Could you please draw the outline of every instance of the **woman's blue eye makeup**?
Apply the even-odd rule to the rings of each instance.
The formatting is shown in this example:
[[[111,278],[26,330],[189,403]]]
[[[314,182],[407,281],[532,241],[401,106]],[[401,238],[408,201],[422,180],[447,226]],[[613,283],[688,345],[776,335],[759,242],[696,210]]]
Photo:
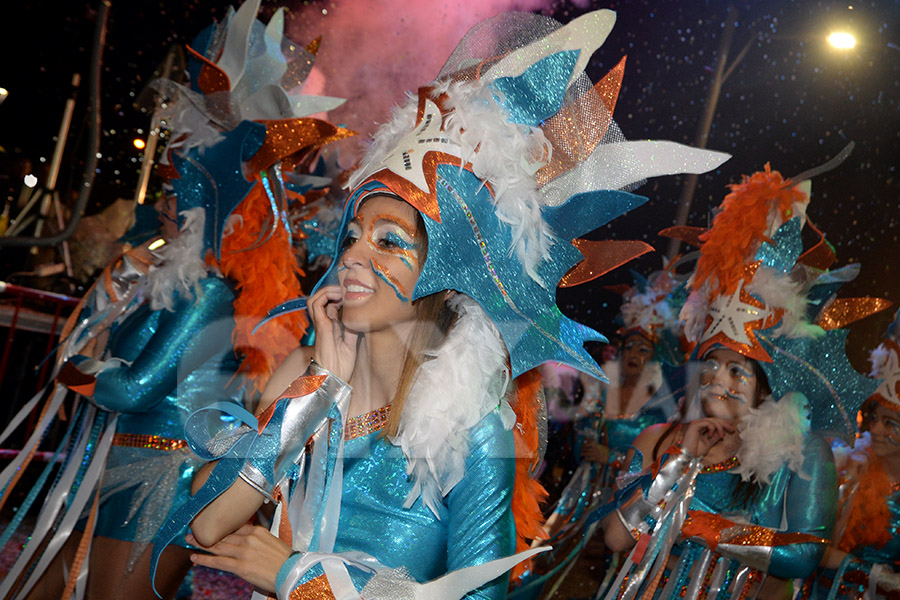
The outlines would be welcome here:
[[[377,251],[393,255],[399,258],[406,267],[413,270],[418,263],[418,251],[420,244],[415,241],[414,228],[390,215],[378,215],[375,220],[375,224],[370,235],[369,243]]]

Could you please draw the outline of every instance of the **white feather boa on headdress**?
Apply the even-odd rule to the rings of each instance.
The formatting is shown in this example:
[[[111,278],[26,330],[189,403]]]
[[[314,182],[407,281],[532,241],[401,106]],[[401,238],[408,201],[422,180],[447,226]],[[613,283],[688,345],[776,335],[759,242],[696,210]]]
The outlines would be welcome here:
[[[459,292],[448,303],[460,316],[440,348],[426,353],[430,358],[419,368],[405,403],[397,435],[390,441],[401,448],[408,462],[407,473],[412,476],[413,485],[404,506],[409,508],[420,495],[424,504],[437,516],[441,500],[465,475],[465,462],[468,456],[468,431],[494,409],[499,409],[504,426],[509,429],[515,424],[515,415],[505,397],[509,379],[506,349],[498,331],[478,303]]]
[[[750,414],[744,417],[738,427],[742,445],[737,455],[741,465],[733,471],[741,476],[743,481],[753,481],[760,484],[768,484],[773,474],[785,464],[803,478],[808,479],[808,475],[802,472],[804,444],[810,427],[808,400],[802,393],[792,392],[784,395],[778,402],[769,395],[757,409],[750,408]]]
[[[206,264],[202,255],[205,214],[205,209],[199,207],[181,212],[184,220],[177,237],[167,243],[155,253],[160,259],[159,265],[152,267],[147,277],[147,290],[151,308],[155,310],[165,309],[170,311],[174,309],[175,295],[179,294],[191,297],[200,293],[199,280],[205,278],[210,269]]]

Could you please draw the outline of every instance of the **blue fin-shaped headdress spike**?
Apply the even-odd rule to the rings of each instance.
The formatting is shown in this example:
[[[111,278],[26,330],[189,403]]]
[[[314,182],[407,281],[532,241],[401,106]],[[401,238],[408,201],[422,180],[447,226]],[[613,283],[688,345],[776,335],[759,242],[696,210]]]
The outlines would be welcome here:
[[[490,86],[495,92],[500,92],[498,103],[509,112],[509,122],[532,126],[536,126],[559,111],[566,93],[569,80],[579,55],[579,50],[569,50],[550,55],[531,66],[522,74],[516,77],[504,77],[496,79]]]
[[[759,362],[765,373],[775,398],[779,398],[792,391],[802,392],[811,403],[811,429],[830,435],[852,440],[856,427],[856,415],[863,401],[875,391],[879,382],[862,375],[851,366],[846,355],[845,347],[848,330],[835,329],[816,337],[787,338],[783,337],[772,339],[770,330],[760,331],[757,338],[772,358],[772,363]]]
[[[242,164],[254,155],[265,139],[266,129],[264,125],[249,121],[243,121],[235,129],[222,133],[223,139],[218,143],[202,151],[192,149],[185,155],[173,154],[173,164],[180,176],[170,182],[176,196],[179,213],[199,206],[206,210],[204,238],[204,250],[212,248],[219,259],[221,251],[221,234],[227,220],[234,210],[246,196],[254,185],[254,181],[249,181],[243,176]]]
[[[789,273],[796,263],[802,252],[803,246],[801,235],[803,220],[799,217],[795,217],[782,224],[772,237],[772,243],[765,241],[761,244],[755,258],[761,261],[762,265],[784,273]]]

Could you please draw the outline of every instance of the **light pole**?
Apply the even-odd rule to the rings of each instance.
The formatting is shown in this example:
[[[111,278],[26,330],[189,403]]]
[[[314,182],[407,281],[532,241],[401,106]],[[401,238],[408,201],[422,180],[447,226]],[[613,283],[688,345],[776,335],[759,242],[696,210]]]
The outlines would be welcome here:
[[[738,17],[738,10],[729,3],[725,30],[721,38],[716,65],[705,104],[704,114],[699,122],[693,145],[699,148],[706,148],[719,97],[724,83],[747,53],[752,45],[763,37],[762,33],[752,36],[730,64],[726,65]],[[699,176],[692,174],[685,176],[676,214],[675,226],[682,226],[686,225]],[[828,36],[827,41],[833,48],[843,51],[854,48],[856,40],[850,32],[836,31]],[[681,242],[673,238],[669,242],[667,257],[671,261],[678,255]]]

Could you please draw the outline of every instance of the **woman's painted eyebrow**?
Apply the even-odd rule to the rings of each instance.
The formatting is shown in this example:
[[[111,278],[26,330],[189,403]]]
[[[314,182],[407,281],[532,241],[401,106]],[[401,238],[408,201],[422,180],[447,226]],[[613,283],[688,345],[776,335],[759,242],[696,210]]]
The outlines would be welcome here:
[[[403,231],[405,233],[411,237],[415,237],[416,228],[405,220],[396,216],[387,214],[379,214],[374,217],[375,223],[386,222],[399,226]]]

